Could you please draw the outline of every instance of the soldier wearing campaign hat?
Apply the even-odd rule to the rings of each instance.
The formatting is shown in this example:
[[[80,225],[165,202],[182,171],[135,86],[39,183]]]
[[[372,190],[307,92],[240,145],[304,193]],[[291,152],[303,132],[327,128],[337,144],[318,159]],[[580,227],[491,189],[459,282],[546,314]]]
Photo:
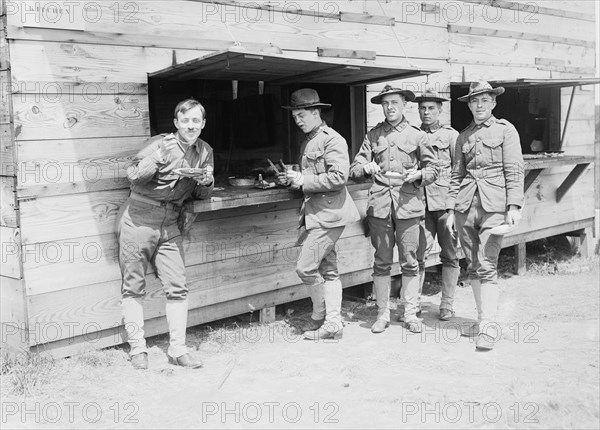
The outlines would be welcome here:
[[[343,334],[343,326],[341,314],[342,294],[342,284],[338,273],[336,244],[346,225],[354,223],[360,219],[359,213],[346,187],[349,174],[349,161],[348,146],[345,139],[321,119],[321,109],[331,107],[330,103],[322,103],[317,92],[309,87],[295,91],[291,96],[290,105],[282,107],[290,111],[296,124],[305,134],[301,147],[300,171],[289,170],[280,174],[279,181],[295,189],[300,189],[304,194],[300,220],[300,240],[302,246],[295,271],[307,287],[313,304],[313,311],[311,317],[302,327],[304,338],[311,340],[326,339],[339,339]]]
[[[457,228],[460,242],[468,264],[468,271],[478,313],[478,323],[469,327],[464,334],[477,337],[476,346],[478,350],[490,350],[499,339],[500,333],[496,320],[499,292],[497,277],[497,263],[503,237],[496,227],[505,226],[516,227],[521,219],[520,211],[524,200],[524,164],[518,131],[508,120],[494,118],[492,112],[496,104],[496,97],[504,93],[504,87],[493,88],[488,82],[472,82],[468,94],[457,99],[466,102],[473,115],[473,122],[458,135],[456,146],[456,158],[454,162],[446,205],[448,213],[448,228]]]
[[[423,188],[437,179],[437,161],[426,133],[417,127],[409,124],[403,114],[407,102],[416,99],[413,92],[386,85],[380,93],[372,98],[371,102],[382,106],[385,119],[366,134],[364,141],[350,168],[351,178],[358,180],[371,179],[367,209],[367,222],[375,252],[373,272],[373,285],[379,310],[376,322],[371,327],[372,333],[381,333],[389,326],[390,316],[389,300],[391,285],[391,269],[394,247],[398,246],[399,256],[402,273],[402,299],[405,304],[403,317],[409,332],[421,332],[422,325],[416,314],[418,309],[419,269],[417,258],[420,218],[425,215]]]
[[[458,132],[448,124],[440,124],[439,117],[443,108],[443,102],[450,101],[431,89],[428,89],[419,96],[415,98],[422,123],[420,128],[428,135],[439,166],[439,176],[435,182],[425,187],[426,205],[426,214],[421,223],[419,250],[418,254],[420,287],[419,292],[419,304],[425,277],[425,262],[437,237],[441,249],[440,256],[442,263],[442,293],[439,316],[441,320],[447,321],[454,315],[453,306],[454,296],[460,271],[457,254],[457,237],[447,227],[446,199],[450,180],[452,161],[455,157],[455,148]]]

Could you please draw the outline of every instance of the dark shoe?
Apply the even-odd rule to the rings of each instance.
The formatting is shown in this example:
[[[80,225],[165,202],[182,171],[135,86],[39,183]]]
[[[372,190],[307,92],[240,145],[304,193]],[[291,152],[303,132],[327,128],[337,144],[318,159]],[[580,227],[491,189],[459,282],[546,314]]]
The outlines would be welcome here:
[[[340,339],[343,335],[343,328],[337,331],[333,332],[329,331],[322,327],[312,331],[308,331],[303,334],[303,337],[308,340],[332,339]]]
[[[371,330],[372,333],[381,333],[385,331],[388,327],[389,326],[389,322],[382,319],[377,319],[375,323],[372,325]]]
[[[449,309],[440,309],[440,312],[439,319],[443,321],[448,321],[454,316],[455,312]]]
[[[131,363],[134,369],[144,370],[148,369],[148,356],[146,352],[142,352],[142,353],[135,354],[131,356]]]
[[[421,333],[422,331],[422,324],[420,320],[415,320],[407,323],[406,322],[406,327],[410,332],[415,333]]]
[[[323,324],[324,323],[324,319],[319,320],[315,320],[311,318],[308,319],[310,320],[303,322],[303,323],[301,327],[302,332],[318,330]]]
[[[493,337],[488,335],[484,333],[480,333],[477,339],[476,344],[476,350],[483,351],[489,351],[493,349],[495,345],[496,341]]]
[[[194,369],[203,367],[202,361],[194,357],[190,353],[186,353],[179,357],[174,357],[168,356],[169,362],[171,364],[178,365],[187,368]]]

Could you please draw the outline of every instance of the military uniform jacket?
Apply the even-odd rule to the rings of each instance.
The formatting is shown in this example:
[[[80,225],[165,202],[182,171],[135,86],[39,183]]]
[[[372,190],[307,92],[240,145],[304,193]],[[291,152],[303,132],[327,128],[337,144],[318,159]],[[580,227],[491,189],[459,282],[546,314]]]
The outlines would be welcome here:
[[[382,170],[371,177],[373,182],[369,191],[367,215],[377,218],[385,219],[389,216],[393,206],[396,219],[409,219],[425,215],[423,187],[434,182],[438,175],[437,161],[427,135],[417,127],[410,125],[404,117],[402,122],[395,127],[385,121],[380,123],[367,133],[361,147],[352,164],[350,170],[351,178],[358,180],[371,178],[365,175],[363,166],[374,160]],[[394,172],[402,174],[411,168],[421,168],[422,174],[421,180],[410,183],[400,178],[387,178],[383,172]]]
[[[160,159],[157,152],[160,143],[166,135],[162,134],[149,138],[146,147],[136,154],[132,163],[127,170],[127,175],[130,182],[132,191],[158,201],[168,202],[179,205],[189,198],[198,199],[204,199],[209,197],[214,187],[214,182],[209,186],[200,185],[192,178],[183,177],[173,173],[173,169],[184,167],[198,167],[205,168],[209,166],[214,168],[213,151],[209,144],[199,137],[194,144],[188,146],[180,145],[168,153],[165,159]]]
[[[349,157],[347,144],[344,138],[334,130],[323,123],[320,127],[307,134],[301,148],[301,157],[300,164],[304,179],[303,187],[304,201],[301,213],[301,224],[305,223],[307,230],[318,228],[330,228],[344,226],[360,220],[360,215],[346,187],[349,175]]]
[[[438,177],[435,182],[426,186],[425,192],[426,196],[427,208],[430,211],[445,211],[447,195],[451,177],[452,165],[452,161],[455,156],[455,151],[456,141],[459,133],[449,125],[441,125],[439,122],[428,127],[421,124],[421,129],[428,134],[430,143],[438,161],[439,173]]]
[[[518,132],[510,122],[491,116],[488,120],[478,125],[473,122],[461,132],[457,140],[456,149],[456,159],[453,165],[447,203],[447,209],[454,209],[460,212],[466,212],[470,207],[475,192],[479,191],[483,209],[488,212],[506,212],[509,205],[516,205],[522,207],[524,199],[524,165]]]

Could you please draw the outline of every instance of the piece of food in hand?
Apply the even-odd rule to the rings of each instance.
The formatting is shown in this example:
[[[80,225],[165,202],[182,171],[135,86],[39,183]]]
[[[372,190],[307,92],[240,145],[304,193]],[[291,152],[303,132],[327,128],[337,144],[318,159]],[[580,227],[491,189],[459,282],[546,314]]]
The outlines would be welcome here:
[[[207,174],[207,169],[201,168],[176,168],[178,169],[173,169],[173,173],[177,174],[181,176],[195,178],[203,176]]]
[[[387,171],[383,173],[384,176],[388,178],[399,179],[403,179],[404,177],[405,176],[401,173],[392,171]]]
[[[489,233],[493,235],[504,235],[509,233],[516,229],[517,225],[504,223],[490,229]]]

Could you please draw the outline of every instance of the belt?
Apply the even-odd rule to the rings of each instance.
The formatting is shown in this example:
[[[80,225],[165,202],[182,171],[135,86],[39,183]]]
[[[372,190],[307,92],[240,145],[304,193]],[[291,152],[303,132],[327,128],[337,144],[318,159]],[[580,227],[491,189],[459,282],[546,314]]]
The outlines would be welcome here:
[[[170,210],[177,211],[181,211],[181,206],[172,203],[161,201],[155,200],[151,198],[142,195],[131,190],[130,197],[131,199],[152,205],[158,207],[163,207]]]

